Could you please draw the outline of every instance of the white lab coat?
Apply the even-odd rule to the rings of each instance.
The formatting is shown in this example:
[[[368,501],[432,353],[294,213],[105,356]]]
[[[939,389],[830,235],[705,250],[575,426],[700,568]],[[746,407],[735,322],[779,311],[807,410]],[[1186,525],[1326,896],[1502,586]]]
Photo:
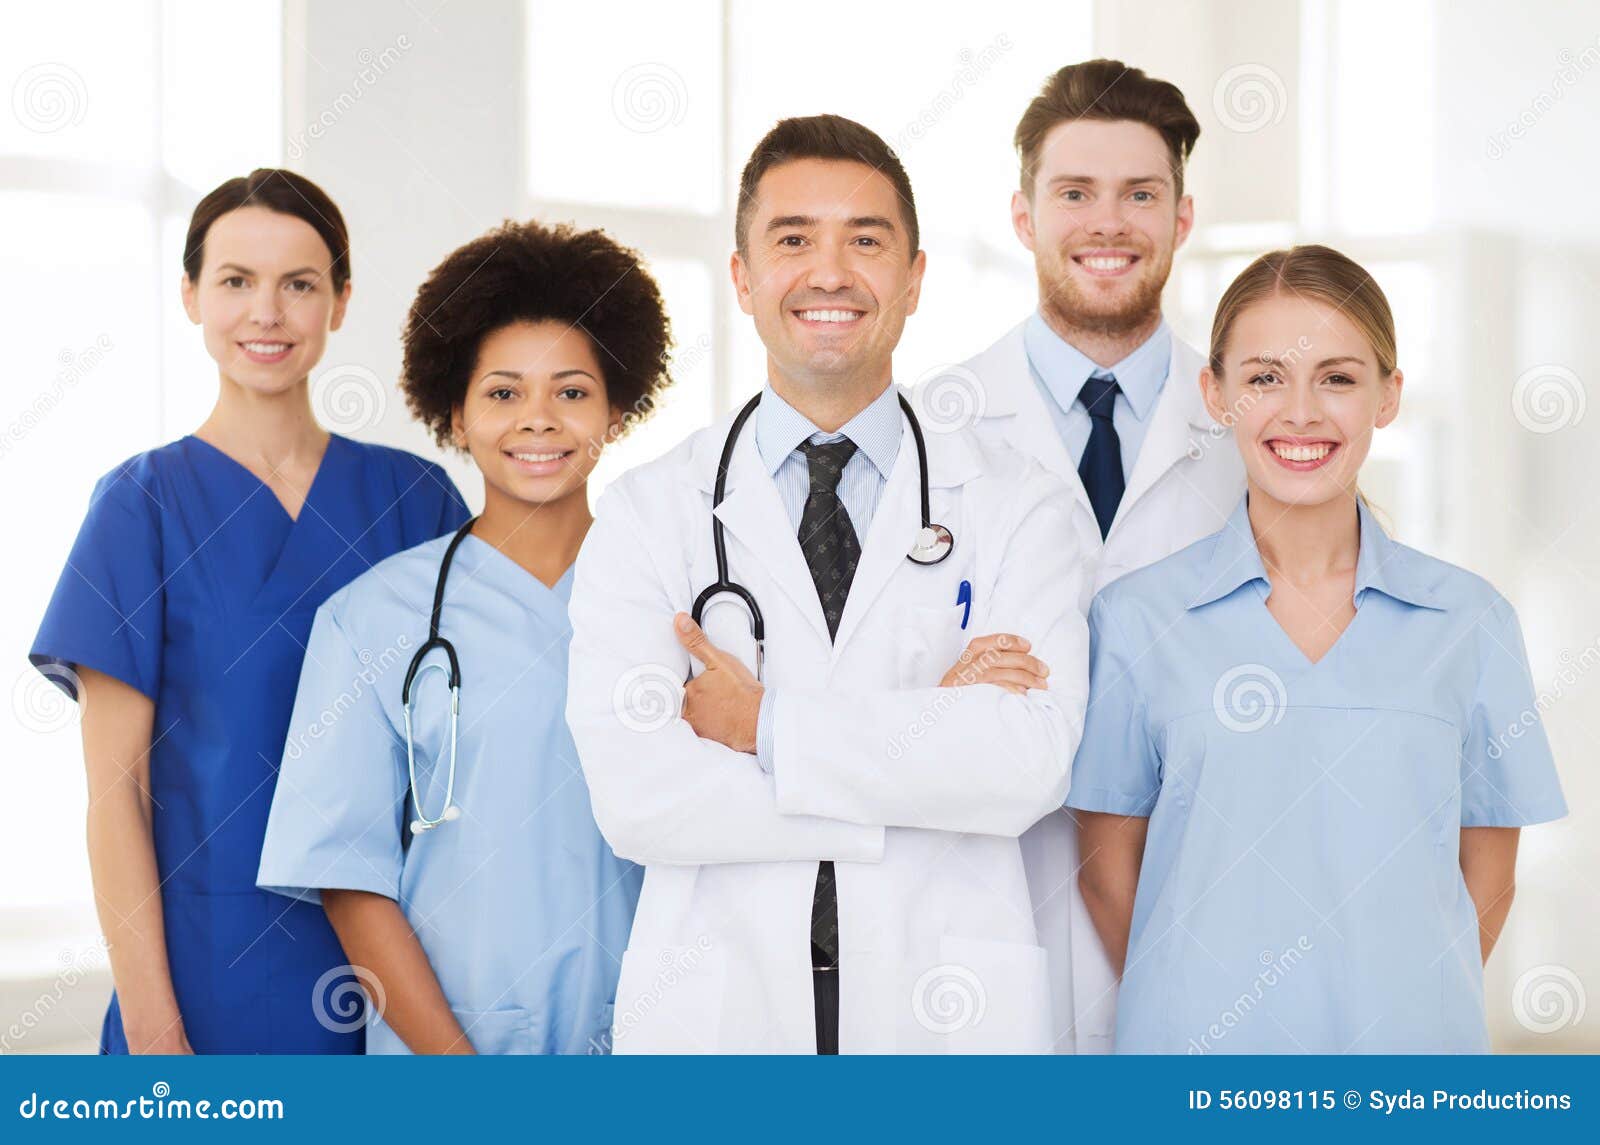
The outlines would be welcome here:
[[[1078,510],[1060,480],[1001,443],[984,443],[973,430],[928,434],[932,518],[955,533],[953,554],[937,567],[905,559],[919,525],[919,467],[909,427],[873,519],[836,637],[832,643],[791,523],[747,425],[736,450],[722,507],[731,577],[754,593],[766,616],[765,683],[776,690],[774,770],[695,733],[669,706],[691,666],[671,623],[715,577],[710,514],[713,481],[731,414],[618,481],[604,494],[576,567],[568,713],[598,822],[616,853],[646,865],[646,879],[619,982],[613,1033],[616,1052],[815,1052],[809,925],[819,859],[835,860],[840,933],[841,1052],[1046,1052],[1051,1042],[1047,957],[1038,945],[1017,836],[1063,799],[1087,697],[1087,628],[1076,603],[1090,568],[1071,518]],[[1049,689],[1016,696],[990,685],[945,689],[936,686],[971,637],[996,630],[1025,633],[1052,670]],[[731,603],[706,612],[711,640],[754,664],[746,613]],[[975,599],[965,632],[956,600],[965,579]]]
[[[1244,492],[1244,471],[1231,432],[1215,423],[1203,405],[1198,380],[1204,358],[1173,335],[1170,370],[1109,534],[1102,542],[1083,484],[1030,371],[1023,339],[1024,322],[964,365],[978,380],[976,429],[982,436],[1004,440],[1034,458],[1065,481],[1082,511],[1073,515],[1076,532],[1062,543],[1095,554],[1096,566],[1080,604],[1086,609],[1094,593],[1127,572],[1146,566],[1222,528]],[[1066,810],[1055,810],[1023,836],[1022,845],[1040,941],[1049,954],[1054,1014],[1054,1043],[1057,1052],[1103,1053],[1111,1051],[1117,979],[1088,914],[1076,878],[1079,865],[1076,825]]]

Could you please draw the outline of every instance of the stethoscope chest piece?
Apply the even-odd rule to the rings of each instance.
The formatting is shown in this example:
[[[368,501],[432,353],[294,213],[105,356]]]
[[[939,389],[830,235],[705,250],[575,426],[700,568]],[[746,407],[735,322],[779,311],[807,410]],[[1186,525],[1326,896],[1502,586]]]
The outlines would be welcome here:
[[[922,565],[935,565],[945,560],[953,550],[954,538],[950,531],[939,523],[930,523],[919,528],[914,542],[907,555],[912,562]]]

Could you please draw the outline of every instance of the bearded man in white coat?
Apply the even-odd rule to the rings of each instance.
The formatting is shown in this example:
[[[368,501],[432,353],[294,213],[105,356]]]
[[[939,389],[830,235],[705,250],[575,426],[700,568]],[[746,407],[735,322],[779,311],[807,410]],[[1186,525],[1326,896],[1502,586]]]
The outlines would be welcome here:
[[[1175,254],[1194,226],[1194,202],[1184,191],[1184,165],[1201,130],[1179,89],[1116,60],[1095,60],[1063,68],[1049,78],[1020,120],[1014,138],[1021,165],[1021,185],[1012,198],[1012,221],[1019,240],[1034,256],[1038,285],[1038,309],[981,354],[922,383],[918,408],[964,410],[981,434],[1021,448],[1065,481],[1082,511],[1073,518],[1080,530],[1060,543],[1096,554],[1096,572],[1078,586],[1083,609],[1102,586],[1222,528],[1244,491],[1243,469],[1226,430],[1207,415],[1198,389],[1203,356],[1175,336],[1162,316],[1161,300]],[[1058,808],[1025,834],[1022,845],[1040,940],[1048,952],[1052,983],[1054,1048],[1057,1052],[1105,1053],[1111,1049],[1116,988],[1126,951],[1106,949],[1091,922],[1080,885],[1077,831],[1071,812]]]
[[[765,384],[754,400],[608,488],[576,565],[568,715],[599,826],[617,853],[647,867],[641,900],[621,971],[612,1027],[616,1052],[1041,1052],[1050,1048],[1048,967],[1035,932],[1018,835],[1063,799],[1087,697],[1087,625],[1077,605],[1090,565],[1073,519],[1080,511],[1059,476],[971,428],[923,433],[892,377],[892,352],[918,300],[924,267],[910,185],[896,156],[871,130],[834,115],[781,121],[758,145],[742,176],[731,270],[738,299],[767,348]]]

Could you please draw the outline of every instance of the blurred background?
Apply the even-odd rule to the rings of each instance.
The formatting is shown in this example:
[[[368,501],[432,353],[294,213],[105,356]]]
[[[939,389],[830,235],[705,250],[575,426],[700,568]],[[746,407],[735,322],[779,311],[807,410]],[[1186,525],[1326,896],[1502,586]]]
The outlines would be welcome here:
[[[1544,1052],[1600,1049],[1600,1014],[1588,1014],[1588,990],[1600,991],[1596,754],[1600,728],[1600,482],[1587,470],[1600,444],[1600,411],[1587,412],[1587,386],[1600,380],[1600,214],[1592,208],[1600,169],[1600,12],[1590,0],[1531,0],[1511,10],[1487,0],[985,0],[984,4],[813,0],[801,11],[751,0],[236,0],[58,0],[8,7],[0,66],[0,316],[12,363],[0,393],[0,512],[13,530],[0,639],[8,698],[0,728],[9,825],[0,835],[0,1053],[92,1050],[109,987],[84,853],[84,784],[75,709],[27,665],[26,652],[98,476],[128,456],[193,430],[215,400],[216,370],[178,304],[181,243],[190,209],[211,186],[258,166],[290,166],[322,184],[352,227],[355,298],[313,381],[318,415],[330,430],[437,455],[398,395],[399,329],[415,287],[444,253],[508,216],[601,226],[648,255],[677,331],[676,383],[660,415],[607,454],[598,482],[657,454],[761,385],[764,356],[728,285],[734,186],[747,152],[776,118],[830,110],[865,122],[897,148],[915,186],[929,264],[923,300],[896,357],[904,384],[979,351],[1034,308],[1033,263],[1011,233],[1012,128],[1045,76],[1070,61],[1111,55],[1181,86],[1204,128],[1187,177],[1199,221],[1168,286],[1167,317],[1182,337],[1204,346],[1215,301],[1230,278],[1262,250],[1313,239],[1345,250],[1373,272],[1395,307],[1407,390],[1401,420],[1379,435],[1363,483],[1405,542],[1486,574],[1518,607],[1572,816],[1524,833],[1516,907],[1488,970],[1488,1005],[1498,1050]],[[445,457],[470,501],[482,491],[466,464]]]

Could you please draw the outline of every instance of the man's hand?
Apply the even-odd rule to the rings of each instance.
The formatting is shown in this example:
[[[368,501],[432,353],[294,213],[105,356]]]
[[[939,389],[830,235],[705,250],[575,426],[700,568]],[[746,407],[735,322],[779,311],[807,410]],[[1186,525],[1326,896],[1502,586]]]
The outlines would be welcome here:
[[[1029,655],[1030,642],[1017,635],[1001,633],[974,638],[941,681],[940,687],[965,686],[982,683],[994,684],[1021,696],[1029,689],[1046,689],[1049,669],[1045,663]]]
[[[686,683],[682,716],[700,737],[721,743],[736,751],[750,753],[755,752],[760,702],[764,689],[739,659],[715,646],[687,613],[678,613],[673,621],[681,645],[704,666],[704,671]]]

